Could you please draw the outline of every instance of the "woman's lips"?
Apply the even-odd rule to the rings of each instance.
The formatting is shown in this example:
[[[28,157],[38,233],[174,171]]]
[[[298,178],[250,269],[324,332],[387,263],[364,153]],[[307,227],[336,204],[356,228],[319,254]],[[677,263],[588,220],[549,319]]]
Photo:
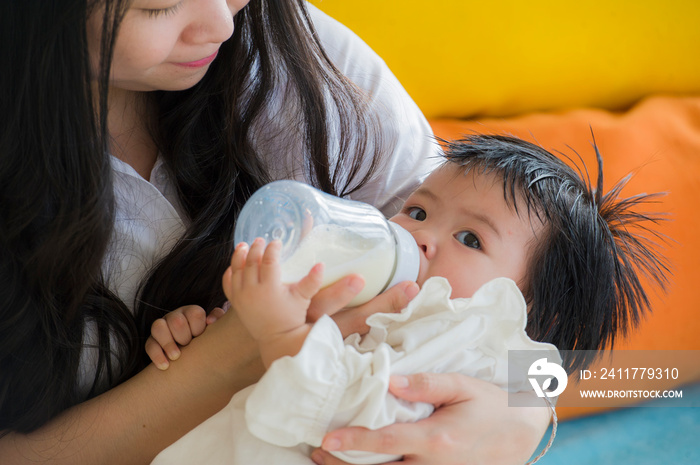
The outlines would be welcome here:
[[[176,65],[189,68],[199,68],[207,65],[211,63],[216,57],[218,53],[218,50],[209,56],[196,61],[180,63],[176,63]]]

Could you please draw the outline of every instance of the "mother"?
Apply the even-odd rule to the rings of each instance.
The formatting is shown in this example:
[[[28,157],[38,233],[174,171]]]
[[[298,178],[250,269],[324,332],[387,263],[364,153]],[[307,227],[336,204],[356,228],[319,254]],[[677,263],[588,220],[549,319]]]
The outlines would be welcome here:
[[[240,208],[253,191],[270,180],[293,176],[329,192],[371,202],[388,213],[430,168],[434,148],[426,121],[380,60],[352,34],[300,0],[190,0],[9,0],[0,2],[0,198],[0,452],[2,463],[148,463],[157,453],[225,405],[235,392],[255,381],[263,372],[252,342],[231,312],[184,349],[181,359],[164,373],[145,363],[143,345],[153,320],[182,305],[212,310],[225,301],[219,282],[232,251],[231,233]],[[399,395],[440,405],[434,416],[414,425],[396,425],[377,432],[343,430],[330,433],[328,445],[403,454],[417,463],[523,463],[535,447],[547,423],[547,413],[509,409],[499,389],[460,376],[416,376]],[[346,333],[361,329],[367,313],[400,309],[416,292],[415,284],[403,283],[351,314],[341,324]],[[325,291],[313,304],[317,313],[344,306],[358,290],[358,278],[350,276]],[[315,460],[337,463],[331,456],[317,450]]]

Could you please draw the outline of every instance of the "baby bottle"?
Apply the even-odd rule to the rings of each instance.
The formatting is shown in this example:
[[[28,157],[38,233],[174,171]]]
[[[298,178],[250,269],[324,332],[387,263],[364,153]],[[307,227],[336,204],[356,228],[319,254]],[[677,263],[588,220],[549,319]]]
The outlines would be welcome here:
[[[325,193],[304,183],[288,180],[282,180],[267,184],[253,194],[241,210],[234,232],[234,241],[251,243],[256,237],[263,237],[268,242],[279,239],[282,243],[281,254],[282,281],[287,283],[296,282],[306,275],[315,264],[320,262],[324,264],[323,287],[351,273],[361,274],[365,281],[364,289],[351,301],[350,306],[361,305],[398,282],[417,279],[419,264],[418,246],[410,233],[401,227],[387,220],[379,210],[365,203],[342,199]]]

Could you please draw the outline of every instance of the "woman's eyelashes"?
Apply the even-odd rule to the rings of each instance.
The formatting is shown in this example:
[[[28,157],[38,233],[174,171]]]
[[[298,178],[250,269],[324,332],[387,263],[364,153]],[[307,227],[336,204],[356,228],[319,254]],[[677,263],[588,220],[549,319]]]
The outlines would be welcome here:
[[[473,232],[467,231],[461,231],[454,236],[457,241],[470,248],[477,249],[481,249],[481,244],[479,239]]]
[[[156,9],[143,9],[148,15],[149,18],[157,18],[163,16],[163,17],[171,15],[175,13],[182,5],[181,1],[169,7]]]

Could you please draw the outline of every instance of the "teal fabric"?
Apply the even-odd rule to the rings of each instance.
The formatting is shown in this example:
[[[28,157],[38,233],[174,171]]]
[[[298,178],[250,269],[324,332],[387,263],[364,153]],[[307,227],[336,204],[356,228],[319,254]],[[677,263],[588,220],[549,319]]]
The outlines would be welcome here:
[[[549,452],[539,461],[538,465],[677,465],[700,465],[700,383],[683,387],[683,404],[692,406],[674,408],[672,399],[657,400],[636,406],[561,422],[553,445]],[[548,439],[551,431],[547,431],[538,451],[542,450]]]

